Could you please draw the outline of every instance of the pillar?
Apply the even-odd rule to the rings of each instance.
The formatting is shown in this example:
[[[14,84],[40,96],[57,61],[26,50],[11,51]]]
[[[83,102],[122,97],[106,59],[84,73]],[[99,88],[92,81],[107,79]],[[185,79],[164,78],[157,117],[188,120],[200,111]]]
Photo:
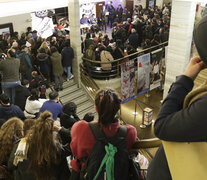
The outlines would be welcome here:
[[[183,74],[188,63],[190,59],[191,44],[193,36],[193,31],[195,18],[196,6],[196,2],[180,0],[173,0],[172,3],[172,10],[171,17],[170,30],[169,41],[167,58],[166,67],[166,76],[164,88],[164,98],[165,98],[171,85],[175,80],[176,76]]]
[[[73,48],[74,52],[74,58],[72,66],[74,77],[75,82],[80,86],[80,81],[81,83],[80,76],[80,70],[79,63],[80,65],[82,55],[81,50],[81,43],[80,26],[80,12],[79,0],[69,0],[68,6],[68,10],[70,26],[70,39],[71,47]]]

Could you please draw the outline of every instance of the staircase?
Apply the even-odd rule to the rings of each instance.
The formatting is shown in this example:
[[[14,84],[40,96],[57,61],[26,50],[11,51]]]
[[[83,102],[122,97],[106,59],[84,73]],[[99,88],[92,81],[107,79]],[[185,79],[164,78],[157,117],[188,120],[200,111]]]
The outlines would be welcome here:
[[[77,106],[77,115],[78,115],[80,119],[82,119],[86,113],[90,112],[94,113],[95,118],[94,119],[96,120],[98,118],[97,113],[96,113],[94,108],[94,104],[88,96],[86,92],[80,88],[78,88],[78,85],[72,80],[68,81],[65,81],[63,85],[63,90],[61,91],[59,91],[59,95],[60,99],[63,104],[63,105],[69,102],[74,102]]]

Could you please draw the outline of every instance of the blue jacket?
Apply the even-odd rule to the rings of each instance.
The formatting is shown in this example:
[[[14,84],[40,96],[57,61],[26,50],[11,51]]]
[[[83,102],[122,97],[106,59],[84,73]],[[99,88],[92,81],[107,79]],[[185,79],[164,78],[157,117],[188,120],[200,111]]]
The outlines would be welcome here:
[[[49,100],[44,103],[43,104],[40,110],[40,114],[41,113],[45,111],[48,111],[52,113],[53,115],[53,119],[56,120],[57,120],[57,117],[61,115],[62,115],[63,111],[62,113],[62,105],[59,103]]]

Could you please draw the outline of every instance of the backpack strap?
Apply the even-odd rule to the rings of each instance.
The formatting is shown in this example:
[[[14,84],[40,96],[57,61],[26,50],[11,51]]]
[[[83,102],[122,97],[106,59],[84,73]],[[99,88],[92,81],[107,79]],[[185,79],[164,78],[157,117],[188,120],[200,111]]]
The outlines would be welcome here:
[[[92,122],[88,123],[91,130],[96,140],[98,139],[102,139],[107,137],[106,136],[104,132],[100,127],[98,123],[99,122]],[[120,125],[117,132],[115,136],[117,137],[121,137],[126,138],[127,132],[128,132],[128,128],[126,126],[122,126]]]

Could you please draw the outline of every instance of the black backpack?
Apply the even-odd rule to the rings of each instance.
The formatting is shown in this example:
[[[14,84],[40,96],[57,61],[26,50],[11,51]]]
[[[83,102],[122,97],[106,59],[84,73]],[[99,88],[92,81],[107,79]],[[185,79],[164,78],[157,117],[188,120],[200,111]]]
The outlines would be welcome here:
[[[100,166],[103,159],[106,154],[106,153],[105,149],[110,146],[117,148],[117,151],[114,156],[114,169],[113,166],[109,170],[113,172],[114,176],[114,180],[139,180],[141,179],[140,172],[140,168],[137,162],[136,164],[133,159],[131,159],[128,153],[127,148],[126,138],[127,132],[127,127],[125,126],[119,126],[118,130],[115,136],[111,137],[106,137],[103,130],[102,131],[98,123],[94,123],[89,123],[89,125],[96,140],[94,144],[90,154],[87,158],[84,166],[81,170],[80,175],[80,179],[83,180],[94,180],[94,177],[97,176],[96,180],[105,180],[105,179],[109,180],[113,179],[113,178],[107,178],[106,175],[106,167],[105,163],[101,169]],[[98,175],[98,171],[99,169],[100,173]]]

